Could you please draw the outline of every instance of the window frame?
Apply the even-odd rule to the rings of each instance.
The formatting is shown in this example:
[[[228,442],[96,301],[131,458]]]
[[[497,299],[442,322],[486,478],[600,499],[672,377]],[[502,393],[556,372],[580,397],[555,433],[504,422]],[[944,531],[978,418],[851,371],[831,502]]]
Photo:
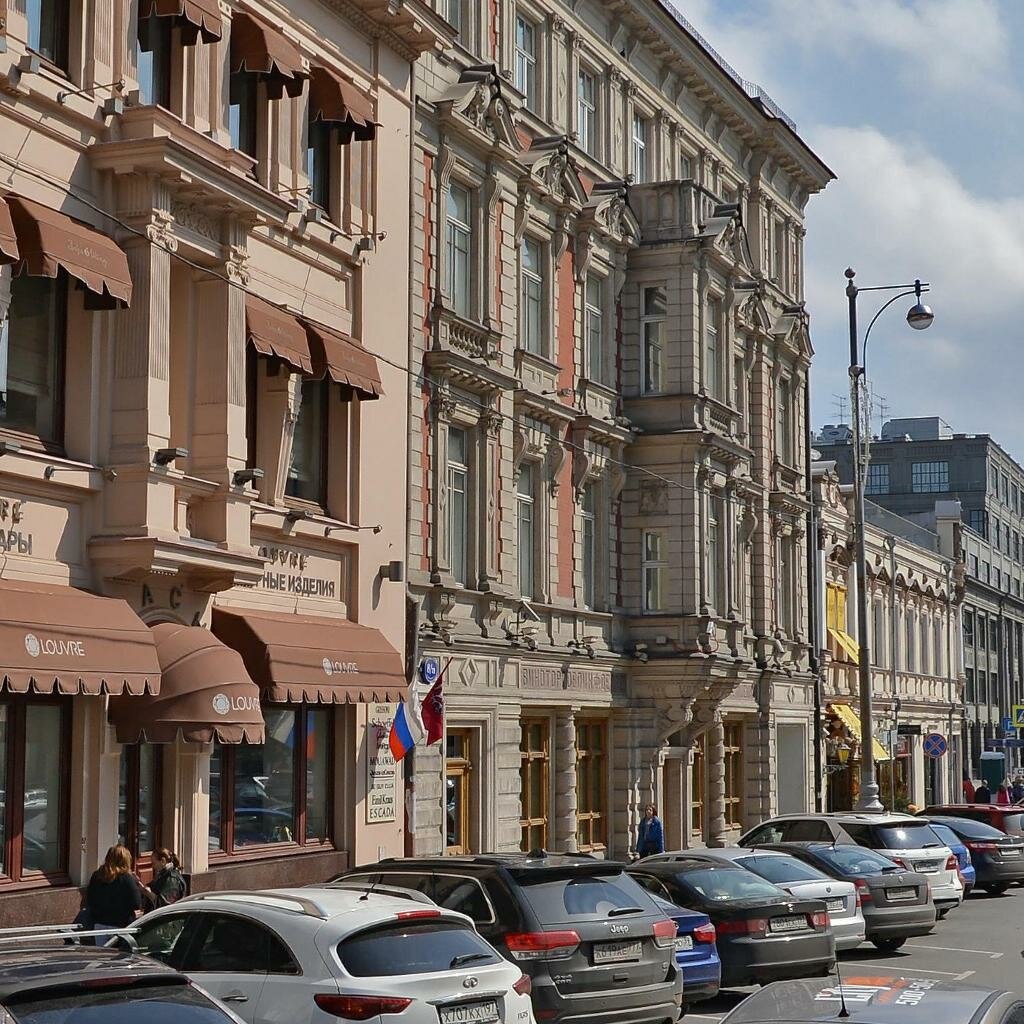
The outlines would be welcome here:
[[[187,941],[181,952],[178,969],[189,974],[205,975],[232,974],[242,978],[253,977],[300,977],[302,973],[299,959],[279,932],[262,921],[245,913],[210,909],[197,909],[187,915],[193,919],[187,922],[181,934],[189,933]],[[205,942],[218,919],[225,918],[241,922],[251,929],[258,929],[273,939],[283,948],[295,969],[290,971],[276,971],[257,969],[249,971],[226,971],[200,967],[197,962]]]
[[[604,380],[606,342],[605,335],[605,287],[606,279],[591,272],[585,278],[583,290],[583,303],[584,363],[587,379],[602,384]],[[592,299],[591,289],[596,289],[596,302]]]
[[[258,75],[247,71],[235,71],[230,73],[228,87],[227,129],[230,147],[258,162],[259,152],[261,87]],[[233,88],[237,84],[243,93],[238,102],[232,102]],[[237,118],[232,112],[238,110]]]
[[[707,782],[706,733],[700,733],[691,743],[692,762],[689,766],[691,787],[688,825],[691,837],[700,840],[704,838],[705,820],[705,798]]]
[[[336,123],[309,117],[306,130],[305,171],[309,188],[308,196],[311,203],[324,212],[328,219],[335,223],[340,221],[339,211],[334,210],[335,183],[340,171],[338,159],[341,144]]]
[[[631,126],[631,168],[634,184],[645,184],[649,178],[650,118],[639,111],[633,110]]]
[[[466,855],[472,853],[470,809],[475,770],[472,757],[474,730],[460,727],[448,729],[446,733],[445,775],[447,788],[447,780],[455,778],[463,812],[461,821],[456,823],[458,841],[455,845],[448,844],[447,819],[447,805],[445,809],[446,821],[445,854],[456,856]],[[448,743],[454,739],[462,740],[463,746],[461,755],[454,756],[448,752]]]
[[[743,750],[744,724],[738,721],[725,721],[723,725],[723,773],[724,793],[723,798],[726,829],[741,829],[743,825],[742,815],[744,798]]]
[[[643,284],[640,288],[641,371],[641,395],[658,395],[664,393],[664,375],[665,335],[668,318],[667,304],[668,300],[666,285],[649,285]],[[664,300],[664,310],[656,313],[647,313],[649,292],[662,293]],[[649,355],[650,351],[657,351],[657,380],[652,387],[651,362]],[[652,344],[648,332],[648,327],[657,327],[657,341]]]
[[[576,725],[576,792],[583,795],[579,797],[577,812],[577,847],[580,853],[599,852],[607,849],[609,807],[607,770],[608,756],[609,723],[607,719],[578,719]],[[595,788],[597,795],[597,807],[591,806]],[[595,736],[599,742],[594,743]]]
[[[141,798],[141,758],[143,742],[122,745],[121,755],[122,761],[126,766],[126,788],[125,828],[123,843],[131,852],[137,870],[145,871],[151,867],[152,853],[162,845],[163,821],[163,780],[164,776],[163,753],[163,744],[145,744],[152,748],[154,769],[153,780],[154,789],[153,818],[150,828],[152,847],[146,850],[139,850],[139,817]]]
[[[598,76],[587,67],[581,65],[577,68],[576,109],[576,126],[577,142],[580,149],[590,157],[598,158]],[[585,86],[589,83],[590,88],[588,97]]]
[[[445,221],[444,258],[445,290],[452,309],[457,315],[471,320],[475,313],[473,224],[474,212],[474,191],[462,182],[453,180],[448,183],[444,199]],[[466,220],[460,220],[452,213],[456,191],[466,196]],[[464,265],[464,273],[456,271]]]
[[[537,522],[537,468],[532,462],[524,461],[518,467],[516,477],[516,527],[517,581],[521,597],[533,601],[537,588],[537,541],[538,537]],[[528,489],[524,490],[524,481],[528,482]]]
[[[533,114],[540,113],[537,109],[539,96],[538,61],[537,53],[538,25],[521,10],[516,9],[514,21],[514,85],[523,94],[525,108]],[[521,44],[521,38],[525,41],[526,32],[520,33],[520,26],[526,29],[530,37],[530,50],[525,49]]]
[[[549,823],[550,805],[550,747],[551,737],[550,720],[546,717],[530,717],[521,719],[520,754],[520,781],[521,785],[520,808],[520,851],[527,852],[536,849],[547,849],[550,829]],[[530,796],[534,770],[540,772],[540,790],[542,807],[538,808],[531,807]],[[542,740],[539,748],[533,749],[530,733],[533,727],[540,727]],[[540,841],[534,845],[531,841],[535,830],[540,831]]]
[[[456,583],[464,587],[468,586],[471,569],[470,562],[471,545],[469,536],[471,517],[470,513],[472,468],[471,430],[460,424],[448,424],[446,433],[447,457],[445,486],[446,508],[446,559],[449,573]],[[462,496],[461,535],[462,541],[458,549],[460,557],[456,560],[455,529],[455,505],[454,496],[459,492]],[[454,432],[460,433],[464,439],[464,462],[452,459],[452,437]],[[460,491],[454,487],[455,476],[461,476],[463,483]],[[456,562],[461,562],[461,570]]]
[[[295,442],[304,409],[308,408],[306,395],[302,394],[292,436],[292,445],[284,485],[284,505],[309,509],[326,514],[328,510],[330,468],[331,406],[335,386],[342,388],[326,377],[318,378],[303,377],[300,387],[305,390],[306,386],[319,388],[320,411],[321,419],[319,437],[313,438],[319,447],[319,460],[320,472],[315,475],[318,487],[316,497],[311,497],[291,493],[289,489],[295,460]]]
[[[529,235],[524,235],[520,247],[519,272],[519,348],[529,353],[544,357],[548,355],[545,344],[547,273],[547,261],[546,248],[543,242]],[[535,252],[537,269],[528,269],[528,262],[532,262]]]
[[[580,534],[581,556],[581,582],[583,607],[588,610],[599,610],[598,581],[598,525],[599,521],[598,508],[598,484],[592,480],[586,480],[580,490],[580,511],[581,525]]]
[[[721,301],[717,296],[708,295],[705,302],[704,345],[704,383],[706,394],[716,401],[723,401],[721,389],[721,332],[722,308]]]
[[[140,15],[137,20],[137,32],[136,69],[140,98],[144,105],[155,105],[171,111],[173,99],[173,61],[178,33],[171,18],[154,14],[144,17]],[[150,63],[151,75],[147,83],[142,80],[142,53],[153,54]],[[143,44],[143,31],[152,32],[154,37],[149,40],[153,45],[151,49],[146,49]],[[147,84],[152,95],[144,97]]]
[[[25,6],[25,15],[27,26],[27,48],[41,58],[48,66],[57,70],[64,76],[68,76],[70,72],[71,52],[72,18],[71,6],[68,0],[35,0],[39,7],[39,23],[34,26],[34,13],[31,9],[32,0],[28,0]],[[50,53],[43,47],[42,28],[45,21],[44,10],[48,6],[51,10],[55,24],[53,44],[54,52]],[[33,40],[34,27],[40,38]]]
[[[944,493],[949,491],[949,462],[945,460],[937,460],[928,462],[915,462],[911,464],[911,477],[912,493],[918,494],[925,493]]]
[[[890,463],[869,462],[865,484],[865,495],[889,495],[891,486]]]
[[[796,457],[795,452],[793,416],[794,390],[792,377],[781,375],[776,382],[775,393],[775,436],[776,456],[779,462],[787,466],[794,466]]]
[[[641,531],[641,597],[642,609],[645,614],[659,614],[665,611],[665,593],[667,577],[669,567],[667,530],[660,528],[646,528]],[[658,603],[656,608],[649,603],[650,588],[648,582],[648,573],[657,573],[658,585]],[[647,539],[650,535],[658,538],[660,558],[652,559],[647,558]]]

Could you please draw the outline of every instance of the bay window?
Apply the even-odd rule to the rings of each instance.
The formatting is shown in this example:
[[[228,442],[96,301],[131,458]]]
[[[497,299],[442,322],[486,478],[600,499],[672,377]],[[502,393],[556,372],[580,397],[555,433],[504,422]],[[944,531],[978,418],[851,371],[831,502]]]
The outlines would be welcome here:
[[[456,183],[448,186],[446,210],[445,264],[448,292],[454,311],[461,316],[468,317],[472,315],[471,300],[471,198],[468,190]]]
[[[644,287],[642,291],[641,314],[642,348],[642,391],[646,394],[655,394],[662,391],[663,383],[664,334],[667,316],[667,294],[664,287]]]
[[[521,248],[520,281],[520,314],[521,320],[520,347],[531,353],[541,354],[543,345],[542,335],[543,325],[543,300],[544,280],[542,259],[543,251],[540,242],[524,237]]]
[[[515,86],[524,95],[525,105],[528,110],[536,112],[537,96],[537,85],[536,70],[537,64],[536,41],[536,31],[534,25],[521,15],[517,14],[515,22]]]
[[[301,402],[293,436],[292,455],[284,491],[287,496],[326,509],[329,406],[331,382],[327,380],[303,379],[301,386]]]
[[[28,26],[28,44],[30,48],[51,63],[66,71],[68,67],[70,29],[70,0],[23,0],[23,6]]]
[[[173,21],[170,17],[151,15],[147,17],[139,17],[137,40],[137,70],[141,103],[145,105],[159,105],[169,109],[171,103],[171,60],[173,35]]]
[[[603,280],[590,274],[586,279],[584,316],[585,324],[585,361],[587,376],[595,382],[600,382],[603,376],[604,348]]]
[[[467,430],[457,427],[449,427],[447,439],[448,446],[447,501],[447,541],[449,570],[454,580],[462,586],[467,583],[468,563],[469,447]]]
[[[535,473],[532,465],[525,464],[520,467],[517,480],[517,529],[518,579],[520,594],[526,598],[532,598],[534,594],[535,572],[535,545],[536,541],[535,518]]]

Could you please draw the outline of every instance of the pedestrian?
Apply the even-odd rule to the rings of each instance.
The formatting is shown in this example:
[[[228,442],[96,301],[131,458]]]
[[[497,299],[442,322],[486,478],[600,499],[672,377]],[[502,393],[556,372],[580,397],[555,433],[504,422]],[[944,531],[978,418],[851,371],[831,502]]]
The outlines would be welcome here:
[[[149,886],[143,886],[143,895],[149,905],[154,908],[166,906],[176,902],[186,895],[186,883],[181,873],[179,857],[168,848],[162,847],[152,853],[152,861],[154,876]]]
[[[1017,775],[1011,788],[1011,796],[1014,804],[1020,803],[1024,798],[1024,777]]]
[[[103,864],[91,876],[86,892],[84,908],[91,919],[91,927],[97,930],[124,928],[131,924],[141,912],[143,901],[142,887],[133,872],[133,864],[131,852],[122,845],[114,845],[108,851]]]
[[[975,787],[969,775],[965,773],[963,779],[963,785],[962,783],[964,803],[971,803],[975,802]]]
[[[1011,802],[1009,790],[1005,783],[998,786],[996,798],[996,804],[1003,806],[1009,806]]]
[[[664,837],[662,824],[657,815],[657,810],[655,804],[651,803],[645,806],[645,814],[638,827],[636,850],[637,855],[641,858],[664,852]]]
[[[974,802],[980,804],[986,804],[991,803],[991,793],[986,783],[983,779],[981,783],[976,789],[975,792]]]

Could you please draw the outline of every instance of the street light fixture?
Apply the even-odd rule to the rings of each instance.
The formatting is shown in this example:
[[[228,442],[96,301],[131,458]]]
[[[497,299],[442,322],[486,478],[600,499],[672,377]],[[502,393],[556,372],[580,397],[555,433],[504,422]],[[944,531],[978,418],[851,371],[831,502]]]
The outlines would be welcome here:
[[[864,474],[861,431],[860,382],[865,373],[866,353],[871,330],[881,314],[899,298],[915,295],[916,303],[907,313],[907,322],[913,329],[922,330],[931,325],[934,315],[930,308],[921,302],[921,295],[930,287],[918,279],[911,285],[879,286],[860,288],[854,284],[855,271],[850,267],[844,272],[847,279],[846,293],[849,306],[850,356],[849,372],[852,388],[852,425],[856,578],[857,583],[858,671],[861,732],[860,790],[855,811],[881,813],[884,809],[879,799],[879,789],[875,776],[873,706],[870,647],[867,620]],[[898,291],[878,309],[870,322],[859,355],[858,346],[857,299],[861,291]]]

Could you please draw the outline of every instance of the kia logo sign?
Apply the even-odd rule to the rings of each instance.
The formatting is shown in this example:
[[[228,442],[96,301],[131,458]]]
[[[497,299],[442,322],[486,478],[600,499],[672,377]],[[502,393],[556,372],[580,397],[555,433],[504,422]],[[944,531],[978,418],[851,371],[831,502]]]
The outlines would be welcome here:
[[[335,674],[359,674],[359,669],[358,663],[354,662],[333,661],[328,657],[324,657],[322,661],[322,667],[325,674],[329,677]]]
[[[213,697],[211,702],[213,710],[219,715],[223,716],[232,711],[258,711],[260,707],[259,697],[239,695],[231,697],[223,693],[218,693]]]
[[[25,648],[30,657],[36,658],[41,655],[86,657],[85,645],[82,641],[62,639],[40,638],[29,632],[25,637],[24,642]]]

